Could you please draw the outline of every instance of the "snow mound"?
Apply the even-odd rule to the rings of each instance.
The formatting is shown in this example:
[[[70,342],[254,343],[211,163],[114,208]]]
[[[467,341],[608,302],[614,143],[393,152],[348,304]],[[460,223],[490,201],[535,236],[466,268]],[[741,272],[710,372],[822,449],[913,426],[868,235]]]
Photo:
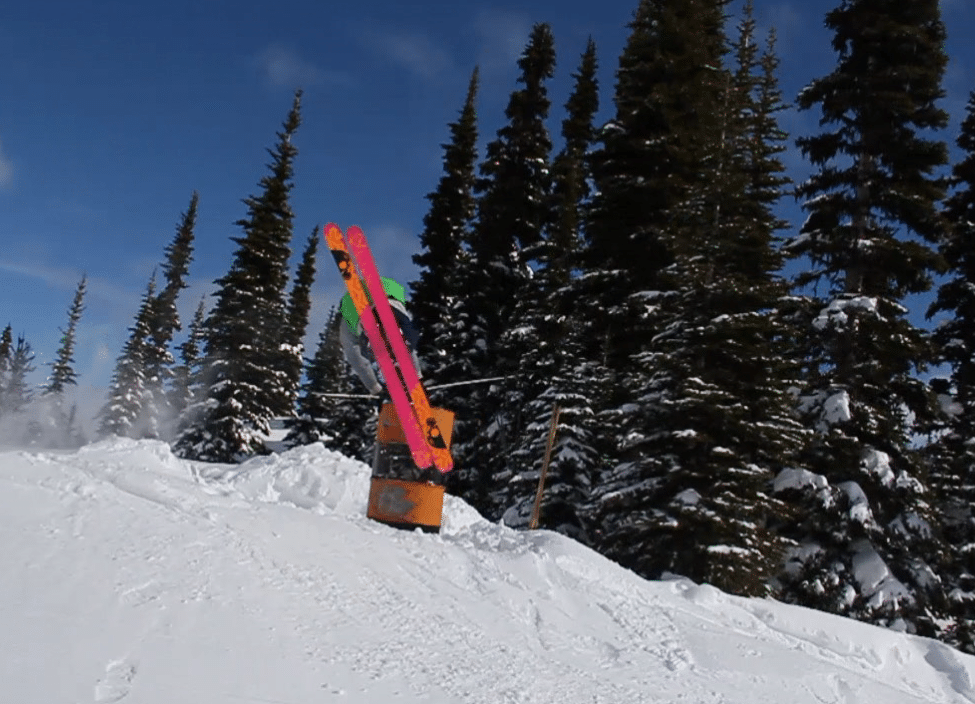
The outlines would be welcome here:
[[[278,454],[252,459],[238,466],[198,469],[198,474],[210,483],[230,487],[249,500],[271,503],[286,503],[321,514],[331,513],[346,516],[365,514],[368,503],[370,469],[366,464],[352,460],[326,448],[320,442]]]
[[[370,473],[367,466],[314,445],[232,466],[181,461],[161,442],[111,439],[72,453],[0,452],[0,574],[0,675],[5,701],[170,704],[174,702],[224,702],[444,704],[559,704],[690,702],[745,704],[881,702],[885,704],[959,704],[975,702],[975,659],[933,641],[767,600],[744,599],[680,578],[650,583],[564,536],[544,531],[522,532],[486,520],[459,498],[446,496],[441,534],[397,530],[364,518]],[[867,560],[858,575],[891,587]]]

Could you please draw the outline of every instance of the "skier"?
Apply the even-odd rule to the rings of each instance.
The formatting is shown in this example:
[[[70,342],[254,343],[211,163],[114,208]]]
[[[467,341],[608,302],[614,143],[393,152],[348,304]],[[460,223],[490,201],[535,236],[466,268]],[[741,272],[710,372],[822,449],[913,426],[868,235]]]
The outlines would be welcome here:
[[[340,327],[340,339],[346,359],[366,388],[378,397],[378,406],[381,411],[385,402],[382,385],[373,366],[374,356],[351,297],[347,293],[340,302],[340,311],[344,320]],[[414,465],[405,446],[398,448],[392,445],[387,447],[377,444],[373,461],[373,476],[434,483],[442,485],[444,481],[442,473],[433,467],[421,470]],[[402,332],[418,376],[421,376],[420,365],[415,350],[418,332],[405,306],[405,288],[393,279],[382,277],[383,287],[397,323]]]
[[[340,326],[340,340],[345,356],[353,370],[370,392],[377,395],[381,394],[383,388],[373,367],[374,358],[354,304],[349,294],[345,293],[340,304],[340,311],[346,324]],[[415,352],[418,333],[405,306],[405,288],[393,279],[382,277],[383,287],[413,360],[418,376],[422,377],[419,361]]]

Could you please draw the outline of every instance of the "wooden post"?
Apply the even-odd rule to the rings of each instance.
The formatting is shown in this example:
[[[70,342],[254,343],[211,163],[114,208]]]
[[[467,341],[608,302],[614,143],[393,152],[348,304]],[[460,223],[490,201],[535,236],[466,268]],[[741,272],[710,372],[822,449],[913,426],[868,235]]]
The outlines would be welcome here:
[[[529,525],[530,530],[537,529],[539,520],[541,504],[546,476],[550,462],[556,434],[560,412],[558,403],[553,404],[552,418],[547,440],[546,448],[540,475],[535,499],[532,514]]]

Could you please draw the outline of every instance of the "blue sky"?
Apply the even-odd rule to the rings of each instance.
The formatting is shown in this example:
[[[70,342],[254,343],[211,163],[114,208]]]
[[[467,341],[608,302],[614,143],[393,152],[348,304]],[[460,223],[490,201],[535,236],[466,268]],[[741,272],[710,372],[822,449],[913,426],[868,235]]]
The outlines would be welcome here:
[[[275,3],[219,0],[97,0],[92,3],[40,0],[29,3],[4,3],[0,19],[0,328],[10,322],[35,348],[38,382],[46,376],[74,290],[83,272],[89,276],[89,292],[75,359],[81,385],[105,387],[151,272],[159,263],[194,189],[201,193],[195,257],[181,304],[185,320],[231,264],[237,220],[246,215],[241,199],[257,192],[275,133],[286,115],[295,86],[305,88],[294,194],[296,256],[316,223],[360,224],[371,239],[382,273],[407,281],[416,275],[412,262],[429,194],[441,174],[441,146],[461,106],[471,70],[480,64],[482,79],[478,108],[482,144],[504,124],[503,111],[517,76],[516,62],[534,21],[552,24],[559,58],[558,75],[549,86],[554,105],[550,129],[557,134],[574,72],[589,35],[596,40],[601,68],[601,120],[611,115],[615,68],[637,0],[531,0],[507,4],[449,0],[360,0],[350,3],[279,0]],[[807,82],[832,70],[834,59],[822,16],[840,0],[755,1],[761,33],[774,24],[780,34],[781,84],[789,101]],[[942,3],[952,60],[945,81],[952,124],[944,137],[953,143],[969,92],[975,89],[975,51],[967,41],[975,27],[975,1],[946,0]],[[320,259],[309,337],[313,341],[342,288],[327,259]],[[785,114],[782,124],[795,136],[816,130],[817,113]],[[807,173],[800,157],[792,152],[788,160],[794,179]]]

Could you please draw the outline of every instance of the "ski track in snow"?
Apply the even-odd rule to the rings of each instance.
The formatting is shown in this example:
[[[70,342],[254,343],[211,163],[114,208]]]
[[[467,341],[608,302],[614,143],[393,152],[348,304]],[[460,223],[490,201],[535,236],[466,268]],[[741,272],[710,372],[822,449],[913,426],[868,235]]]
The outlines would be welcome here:
[[[364,518],[369,468],[314,445],[232,467],[180,461],[161,442],[112,440],[73,453],[0,452],[0,534],[6,547],[1,565],[13,578],[0,583],[0,631],[14,638],[0,647],[0,683],[13,683],[17,703],[194,702],[381,702],[497,704],[678,702],[688,704],[975,702],[975,660],[941,644],[770,601],[742,599],[684,580],[647,582],[572,541],[547,531],[517,532],[485,521],[461,500],[447,496],[441,535],[395,530]]]

